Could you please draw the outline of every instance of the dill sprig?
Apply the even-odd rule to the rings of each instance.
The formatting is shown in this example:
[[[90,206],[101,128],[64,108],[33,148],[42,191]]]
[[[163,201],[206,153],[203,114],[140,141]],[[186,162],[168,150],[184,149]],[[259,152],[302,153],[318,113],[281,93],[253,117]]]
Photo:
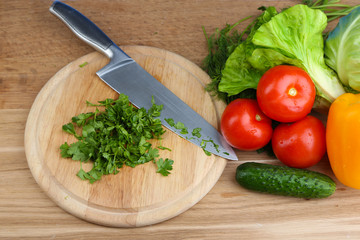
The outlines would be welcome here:
[[[222,75],[222,71],[225,65],[226,61],[230,55],[234,50],[243,40],[244,35],[249,33],[250,25],[246,29],[241,32],[234,28],[241,23],[251,18],[253,16],[249,16],[240,20],[232,25],[228,24],[222,29],[217,28],[213,34],[209,36],[206,32],[204,25],[202,28],[207,42],[208,48],[208,54],[205,58],[203,62],[203,68],[208,74],[213,81],[208,85],[207,84],[206,90],[223,100],[226,101],[227,97],[227,94],[218,91],[218,85],[221,79]]]
[[[360,5],[352,6],[346,4],[342,4],[341,5],[340,0],[303,0],[303,3],[313,9],[317,9],[321,10],[325,13],[328,18],[328,22],[334,21],[335,20],[350,13],[353,9],[360,6]]]
[[[207,72],[211,79],[211,83],[206,86],[206,90],[211,94],[216,97],[228,103],[231,102],[227,94],[218,90],[218,86],[222,77],[222,71],[228,58],[234,50],[241,42],[245,40],[246,35],[250,33],[253,26],[255,24],[253,20],[242,32],[238,31],[235,27],[241,23],[253,17],[251,15],[240,20],[234,24],[226,24],[224,28],[220,29],[216,28],[214,34],[208,35],[206,31],[204,26],[202,26],[203,31],[207,42],[208,50],[208,55],[204,59],[202,65],[203,70]]]

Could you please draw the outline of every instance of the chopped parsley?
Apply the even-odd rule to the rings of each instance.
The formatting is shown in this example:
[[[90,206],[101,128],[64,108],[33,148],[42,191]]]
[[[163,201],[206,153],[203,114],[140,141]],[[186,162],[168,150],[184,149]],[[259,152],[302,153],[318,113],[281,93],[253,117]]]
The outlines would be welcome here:
[[[184,123],[180,122],[175,123],[175,121],[173,119],[169,118],[165,118],[165,120],[170,126],[176,128],[174,129],[180,130],[180,134],[186,135],[187,133],[188,135],[188,131],[187,127],[185,127]]]
[[[200,145],[203,150],[204,151],[206,155],[210,156],[211,154],[210,152],[205,149],[207,145],[207,143],[212,143],[214,146],[217,152],[219,152],[219,145],[218,145],[211,139],[207,140],[203,139],[202,140]]]
[[[180,132],[180,133],[186,135],[184,134],[188,134],[188,131],[184,124],[180,122],[178,122],[175,124],[175,128],[181,131]]]
[[[192,135],[196,137],[201,138],[201,132],[200,134],[201,128],[195,128],[194,130],[193,128]]]
[[[200,141],[201,138],[200,146],[203,150],[206,155],[208,156],[212,155],[210,154],[212,153],[206,150],[207,143],[212,143],[217,152],[219,152],[219,145],[218,145],[211,139],[201,139],[202,136],[200,132],[201,132],[202,129],[198,127],[199,128],[194,128],[192,131],[192,136],[195,136],[190,138],[186,137],[187,140],[191,140],[196,139],[193,137],[197,137]],[[170,126],[175,128],[176,129],[181,130],[180,133],[181,134],[188,134],[188,128],[183,124],[185,123],[179,122],[175,123],[175,121],[171,118],[165,118],[165,120]],[[229,153],[224,152],[224,154],[229,155]]]
[[[148,110],[141,108],[136,108],[131,105],[127,96],[120,93],[118,100],[108,99],[99,102],[99,104],[86,103],[97,108],[94,112],[82,113],[72,118],[72,122],[63,125],[62,129],[76,138],[76,142],[69,144],[66,142],[60,146],[61,156],[65,158],[71,158],[80,162],[80,169],[76,176],[84,180],[88,180],[91,183],[100,180],[103,175],[113,174],[117,174],[124,165],[132,167],[152,161],[158,167],[157,172],[165,176],[169,174],[173,164],[173,160],[159,158],[159,149],[168,149],[164,147],[153,147],[148,140],[153,139],[160,139],[165,131],[162,126],[161,120],[155,117],[160,116],[162,105],[156,105],[152,98],[152,107]],[[93,161],[93,168],[87,172],[82,168],[81,162]],[[106,110],[100,111],[97,107],[104,107]]]
[[[163,146],[158,146],[157,148],[162,150],[166,150],[171,151],[171,149]]]
[[[156,163],[156,164],[158,167],[157,173],[161,173],[164,176],[169,176],[167,175],[171,173],[168,171],[174,169],[172,168],[173,160],[169,160],[167,157],[164,161],[161,157]]]
[[[85,62],[79,65],[80,69],[81,68],[87,65],[88,63],[89,62]]]
[[[165,121],[172,127],[176,126],[175,125],[175,121],[173,119],[169,118],[165,118]]]

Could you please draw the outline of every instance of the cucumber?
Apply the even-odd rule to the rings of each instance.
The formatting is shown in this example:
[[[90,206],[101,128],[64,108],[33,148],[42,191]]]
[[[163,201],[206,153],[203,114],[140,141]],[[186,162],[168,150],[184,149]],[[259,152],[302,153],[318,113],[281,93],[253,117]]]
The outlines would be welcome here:
[[[236,170],[236,181],[242,186],[247,189],[265,193],[309,199],[314,198],[325,198],[330,196],[336,191],[336,184],[330,177],[324,174],[304,169],[290,168],[291,167],[273,165],[253,162],[248,162],[238,166]]]

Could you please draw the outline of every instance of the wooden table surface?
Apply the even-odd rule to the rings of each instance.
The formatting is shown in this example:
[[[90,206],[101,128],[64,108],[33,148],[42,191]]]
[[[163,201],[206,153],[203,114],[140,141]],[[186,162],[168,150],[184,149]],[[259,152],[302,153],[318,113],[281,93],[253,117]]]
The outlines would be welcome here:
[[[236,167],[243,161],[261,161],[275,164],[277,160],[269,157],[264,154],[237,152],[241,161],[237,162],[228,162],[224,172],[215,186],[201,201],[184,213],[163,223],[140,228],[109,228],[88,223],[69,214],[55,204],[40,188],[35,181],[28,167],[24,150],[24,131],[28,113],[36,96],[47,81],[65,65],[94,50],[77,38],[55,17],[48,10],[53,1],[47,0],[13,0],[0,2],[0,239],[111,239],[299,239],[360,239],[360,192],[346,187],[337,182],[338,191],[328,199],[316,201],[264,195],[244,191],[234,180]],[[244,1],[191,0],[177,1],[155,0],[118,0],[69,0],[64,2],[74,7],[90,18],[119,45],[143,45],[157,47],[179,54],[200,66],[207,53],[207,48],[202,26],[209,32],[228,23],[233,23],[246,16],[259,14],[258,7],[273,5],[280,9],[300,2],[293,0],[262,0]],[[313,169],[332,174],[326,157]],[[358,4],[358,0],[344,0],[343,3]]]

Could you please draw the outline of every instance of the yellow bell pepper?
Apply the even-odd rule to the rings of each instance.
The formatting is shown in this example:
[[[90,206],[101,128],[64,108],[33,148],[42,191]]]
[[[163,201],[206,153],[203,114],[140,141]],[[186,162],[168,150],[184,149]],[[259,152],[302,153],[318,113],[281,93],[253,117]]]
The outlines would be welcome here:
[[[328,157],[333,171],[337,179],[343,184],[356,189],[360,189],[360,94],[356,94],[346,93],[337,98],[331,105],[328,114],[326,134],[326,140]]]

